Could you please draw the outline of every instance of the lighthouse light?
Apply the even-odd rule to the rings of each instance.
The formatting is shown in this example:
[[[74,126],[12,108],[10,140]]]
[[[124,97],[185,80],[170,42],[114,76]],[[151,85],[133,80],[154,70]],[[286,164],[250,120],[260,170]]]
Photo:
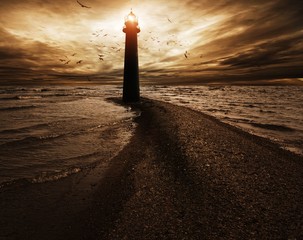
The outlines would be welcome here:
[[[128,21],[134,22],[136,19],[134,15],[129,15],[128,17]]]
[[[133,12],[132,11],[126,16],[125,21],[128,22],[132,22],[136,23],[137,22],[137,18]]]

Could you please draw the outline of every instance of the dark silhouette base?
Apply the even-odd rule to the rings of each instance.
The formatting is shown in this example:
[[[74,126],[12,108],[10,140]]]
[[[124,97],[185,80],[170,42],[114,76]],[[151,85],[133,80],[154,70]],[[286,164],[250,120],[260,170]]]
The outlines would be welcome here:
[[[123,32],[126,33],[125,50],[124,70],[123,93],[123,102],[136,102],[140,100],[139,81],[138,53],[137,35],[140,31],[137,20],[136,21],[130,20],[126,20],[125,25]],[[131,12],[128,16],[135,20],[135,15]]]

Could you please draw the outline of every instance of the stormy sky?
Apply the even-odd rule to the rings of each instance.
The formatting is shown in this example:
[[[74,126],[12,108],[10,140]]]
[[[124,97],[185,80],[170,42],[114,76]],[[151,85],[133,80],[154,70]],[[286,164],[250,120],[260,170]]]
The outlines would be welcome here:
[[[138,17],[141,31],[138,37],[139,45],[139,56],[140,78],[142,82],[155,84],[168,83],[188,84],[193,83],[272,83],[279,82],[294,83],[303,81],[303,5],[301,0],[215,0],[186,0],[182,1],[172,0],[135,0],[131,1],[119,0],[78,0],[89,8],[81,7],[76,0],[12,0],[1,2],[0,15],[0,84],[16,83],[25,84],[31,82],[39,83],[50,82],[80,82],[91,81],[101,83],[121,83],[123,74],[125,35],[122,31],[125,16],[129,13],[131,8]]]

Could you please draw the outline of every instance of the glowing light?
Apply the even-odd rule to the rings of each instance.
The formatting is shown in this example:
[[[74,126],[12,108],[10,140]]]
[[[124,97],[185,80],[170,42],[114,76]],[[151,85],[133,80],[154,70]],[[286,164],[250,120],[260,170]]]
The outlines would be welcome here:
[[[128,16],[128,21],[130,21],[134,22],[136,20],[135,16],[131,15]]]
[[[127,21],[133,22],[137,22],[137,18],[131,10],[130,14],[127,15],[126,20]]]

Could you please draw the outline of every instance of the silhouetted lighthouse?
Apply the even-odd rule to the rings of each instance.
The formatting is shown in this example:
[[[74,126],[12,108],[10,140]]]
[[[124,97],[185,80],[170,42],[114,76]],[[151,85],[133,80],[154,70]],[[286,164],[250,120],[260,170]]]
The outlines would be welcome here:
[[[140,97],[139,86],[139,77],[138,56],[137,35],[140,31],[138,24],[138,20],[132,11],[125,17],[125,25],[122,32],[126,33],[125,50],[124,70],[123,93],[123,102],[134,102],[139,101]]]

